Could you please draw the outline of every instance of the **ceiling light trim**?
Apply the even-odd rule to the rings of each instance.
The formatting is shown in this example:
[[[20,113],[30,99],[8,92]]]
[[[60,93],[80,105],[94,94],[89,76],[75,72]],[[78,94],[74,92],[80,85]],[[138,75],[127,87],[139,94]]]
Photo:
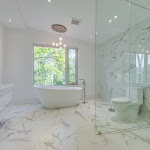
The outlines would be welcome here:
[[[54,24],[51,26],[54,31],[60,33],[65,33],[67,30],[68,29],[64,26],[59,24]]]

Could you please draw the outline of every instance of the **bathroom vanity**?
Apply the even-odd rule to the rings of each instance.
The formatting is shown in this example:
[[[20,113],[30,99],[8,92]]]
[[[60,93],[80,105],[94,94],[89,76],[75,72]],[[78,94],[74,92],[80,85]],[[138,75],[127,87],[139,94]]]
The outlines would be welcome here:
[[[4,110],[8,107],[6,106],[10,106],[9,105],[12,101],[12,97],[13,85],[1,85],[0,88],[0,120],[1,120],[4,113]]]

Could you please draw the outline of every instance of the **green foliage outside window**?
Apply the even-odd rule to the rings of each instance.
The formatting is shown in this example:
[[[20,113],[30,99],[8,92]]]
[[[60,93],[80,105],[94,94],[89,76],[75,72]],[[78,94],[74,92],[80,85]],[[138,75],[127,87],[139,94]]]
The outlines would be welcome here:
[[[66,65],[65,60],[66,60],[65,56],[66,54],[66,50],[64,49],[59,49],[47,47],[41,47],[35,46],[34,49],[34,85],[65,85],[66,79]],[[74,84],[75,82],[75,50],[69,50],[69,83]]]

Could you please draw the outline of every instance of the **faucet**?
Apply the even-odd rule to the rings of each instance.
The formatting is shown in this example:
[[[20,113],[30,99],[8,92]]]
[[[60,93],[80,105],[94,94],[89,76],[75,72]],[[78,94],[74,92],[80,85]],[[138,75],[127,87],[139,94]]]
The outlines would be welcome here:
[[[83,81],[83,97],[84,95],[83,103],[86,103],[85,99],[86,97],[85,90],[86,86],[86,82],[85,79],[78,79],[78,81]]]

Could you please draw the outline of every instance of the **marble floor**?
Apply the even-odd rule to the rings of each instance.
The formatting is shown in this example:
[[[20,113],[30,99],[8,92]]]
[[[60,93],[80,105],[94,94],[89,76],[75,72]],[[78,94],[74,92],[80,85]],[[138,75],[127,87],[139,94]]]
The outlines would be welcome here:
[[[112,121],[112,119],[115,115],[115,112],[111,112],[107,110],[112,107],[107,103],[101,100],[97,100],[96,103],[96,122],[97,132],[105,133],[109,133],[116,132],[122,130],[135,129],[137,128],[146,126],[150,124],[150,113],[144,109],[144,106],[143,106],[141,114],[138,118],[137,121],[133,122],[128,122],[116,121]]]
[[[47,109],[43,108],[40,104],[20,105],[14,105],[10,106],[3,118],[6,121],[2,121],[0,127],[0,149],[5,150],[67,150],[142,150],[150,150],[150,127],[148,124],[139,128],[127,130],[116,131],[110,133],[106,132],[99,135],[96,134],[95,123],[95,104],[94,100],[89,100],[88,103],[79,105],[74,107],[57,109]],[[99,104],[99,108],[104,108],[102,103],[101,106]],[[101,116],[104,111],[99,111],[101,114],[99,118],[101,118]],[[106,129],[101,127],[101,131]]]

